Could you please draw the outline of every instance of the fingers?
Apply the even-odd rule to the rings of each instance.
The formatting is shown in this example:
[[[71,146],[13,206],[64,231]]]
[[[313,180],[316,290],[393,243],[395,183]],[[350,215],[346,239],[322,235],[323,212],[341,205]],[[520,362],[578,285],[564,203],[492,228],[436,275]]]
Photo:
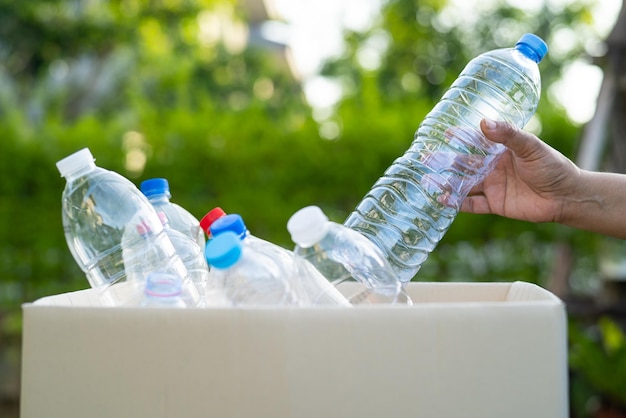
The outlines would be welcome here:
[[[517,128],[506,122],[483,119],[480,124],[481,129],[486,137],[491,141],[503,144],[521,158],[528,157],[540,147],[540,141],[536,136]]]
[[[484,193],[483,181],[472,187],[467,196],[462,203],[460,210],[462,212],[477,213],[484,214],[490,212],[484,212],[486,204],[488,208],[488,203]]]
[[[468,195],[469,196],[481,194],[485,193],[484,192],[484,184],[485,183],[481,182],[472,187],[469,192]]]
[[[462,212],[477,214],[488,214],[492,213],[492,211],[487,198],[483,195],[475,195],[473,196],[467,196],[462,203],[460,210]]]

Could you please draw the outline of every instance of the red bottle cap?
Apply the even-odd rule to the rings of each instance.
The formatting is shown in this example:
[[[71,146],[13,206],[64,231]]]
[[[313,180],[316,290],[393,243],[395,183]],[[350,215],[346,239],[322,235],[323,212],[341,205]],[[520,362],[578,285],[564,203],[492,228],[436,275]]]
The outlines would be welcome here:
[[[210,235],[210,227],[213,222],[218,219],[226,215],[225,211],[219,207],[215,207],[204,216],[199,222],[201,227],[207,235]]]

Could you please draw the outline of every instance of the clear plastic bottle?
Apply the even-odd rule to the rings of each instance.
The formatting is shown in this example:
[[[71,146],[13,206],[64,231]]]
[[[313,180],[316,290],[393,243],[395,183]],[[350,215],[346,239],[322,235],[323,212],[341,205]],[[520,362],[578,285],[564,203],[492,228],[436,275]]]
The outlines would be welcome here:
[[[107,304],[118,305],[135,302],[140,297],[148,274],[154,271],[168,272],[183,278],[187,278],[187,271],[164,230],[156,212],[148,200],[132,182],[115,172],[96,166],[94,158],[87,147],[57,162],[57,168],[66,181],[62,196],[62,218],[65,236],[69,249],[80,268],[84,271],[91,286],[102,291]]]
[[[182,282],[179,277],[174,275],[165,273],[153,272],[147,278],[144,293],[144,297],[141,306],[146,307],[173,308],[183,308],[187,307],[182,296]]]
[[[163,178],[154,178],[143,181],[140,185],[140,189],[148,199],[154,208],[164,228],[178,255],[182,260],[187,270],[189,278],[200,293],[201,298],[205,297],[204,290],[208,279],[209,271],[204,255],[205,237],[198,220],[190,213],[180,206],[170,201],[169,182]]]
[[[522,128],[536,111],[541,89],[538,64],[548,51],[544,41],[532,34],[524,34],[513,48],[499,49],[484,53],[471,60],[439,102],[420,124],[410,148],[388,168],[345,221],[345,225],[361,233],[381,248],[402,282],[410,281],[446,232],[455,218],[464,199],[472,187],[482,181],[494,166],[504,150],[503,145],[490,142],[484,136],[479,126],[481,119],[503,120]]]
[[[206,286],[209,279],[209,268],[204,255],[204,246],[200,247],[197,242],[181,232],[172,228],[171,227],[164,212],[157,212],[157,213],[164,227],[164,229],[173,245],[178,255],[182,260],[188,273],[188,276],[200,293],[203,299],[206,295]]]
[[[274,258],[250,246],[244,245],[243,241],[239,235],[230,231],[225,231],[215,236],[206,244],[205,253],[208,263],[212,266],[211,271],[212,280],[224,289],[227,298],[234,306],[247,305],[264,305],[285,306],[298,305],[299,303],[288,282],[288,274],[284,265]]]
[[[243,241],[245,246],[250,246],[256,251],[267,255],[278,263],[282,265],[291,288],[301,305],[333,305],[350,306],[350,302],[309,263],[295,257],[291,251],[271,242],[252,235],[247,228],[243,219],[239,214],[224,214],[214,221],[209,228],[211,237],[216,237],[227,231],[235,233]]]
[[[180,232],[188,236],[197,242],[202,250],[205,245],[205,239],[204,232],[200,226],[199,220],[184,208],[170,200],[171,196],[168,179],[163,178],[151,178],[143,181],[140,185],[140,189],[147,197],[158,212],[163,212],[167,219],[171,228]]]
[[[349,299],[352,304],[370,303],[399,303],[412,304],[410,297],[405,293],[399,280],[380,249],[361,234],[343,225],[330,221],[318,206],[307,206],[294,213],[287,223],[287,228],[295,244],[294,255],[309,262],[331,283],[336,286],[346,281],[355,280],[365,286],[367,290]]]
[[[128,281],[141,289],[145,287],[147,277],[154,272],[173,275],[181,278],[182,295],[187,306],[200,306],[202,302],[202,296],[192,280],[182,258],[178,253],[156,212],[154,213],[159,221],[157,230],[151,223],[146,222],[142,213],[137,214],[127,225],[121,240],[122,255],[125,266],[125,273]],[[130,305],[136,303],[135,299],[129,301]]]

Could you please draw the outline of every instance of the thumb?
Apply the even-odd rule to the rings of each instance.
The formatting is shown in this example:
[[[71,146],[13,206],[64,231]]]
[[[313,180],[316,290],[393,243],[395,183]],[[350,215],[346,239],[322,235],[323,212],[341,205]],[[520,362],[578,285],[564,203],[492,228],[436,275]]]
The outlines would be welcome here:
[[[537,137],[510,124],[510,123],[502,121],[495,121],[488,119],[482,119],[480,125],[481,129],[486,138],[494,142],[500,143],[507,147],[516,155],[522,158],[527,157],[535,152],[540,141]]]

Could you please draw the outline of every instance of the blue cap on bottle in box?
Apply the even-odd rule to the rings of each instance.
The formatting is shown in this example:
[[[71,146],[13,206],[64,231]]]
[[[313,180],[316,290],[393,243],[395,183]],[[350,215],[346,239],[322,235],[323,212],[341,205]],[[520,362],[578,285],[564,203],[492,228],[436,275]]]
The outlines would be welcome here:
[[[210,231],[212,236],[216,236],[221,234],[227,231],[233,232],[242,238],[244,237],[246,232],[247,232],[247,228],[242,218],[239,214],[229,214],[221,217],[213,222],[210,226]]]
[[[220,269],[227,269],[236,263],[241,257],[243,243],[238,235],[231,231],[226,231],[207,242],[205,249],[205,256],[208,263],[213,267]]]
[[[164,178],[154,178],[143,181],[140,185],[141,192],[145,195],[149,197],[159,195],[166,195],[168,198],[171,197],[168,180]]]

